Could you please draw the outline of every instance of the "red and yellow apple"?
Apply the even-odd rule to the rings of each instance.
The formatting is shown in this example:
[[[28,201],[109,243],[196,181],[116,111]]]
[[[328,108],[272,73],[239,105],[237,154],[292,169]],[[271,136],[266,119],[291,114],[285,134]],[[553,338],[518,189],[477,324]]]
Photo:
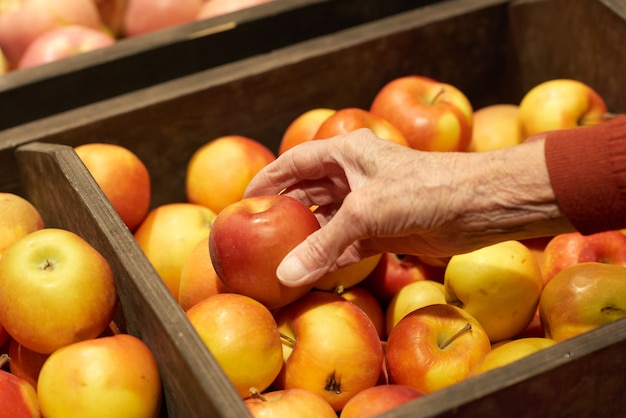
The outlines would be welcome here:
[[[465,151],[471,141],[473,108],[469,100],[464,93],[454,86],[431,78],[417,75],[410,75],[397,78],[389,82],[380,89],[371,103],[370,111],[388,121],[402,132],[410,147],[416,149],[427,151]]]
[[[475,152],[482,152],[500,149],[520,144],[524,139],[522,135],[519,123],[519,106],[514,104],[497,103],[497,104],[489,105],[474,111],[473,116],[472,138],[468,147],[468,151]]]
[[[537,133],[551,130],[566,129],[597,124],[602,122],[607,114],[607,106],[604,100],[592,87],[581,81],[572,79],[552,79],[536,85],[525,94],[519,105],[519,118],[522,135],[525,139]]]
[[[157,418],[160,412],[162,393],[162,384],[158,367],[154,357],[148,346],[136,337],[126,334],[112,335],[83,341],[66,346],[52,353],[43,366],[40,373],[37,388],[38,397],[42,415],[47,418],[100,417],[118,417]]]
[[[297,116],[288,126],[284,132],[279,145],[278,154],[280,155],[289,149],[297,145],[314,139],[314,137],[320,126],[328,117],[335,113],[335,109],[325,108],[313,108]]]
[[[156,271],[168,288],[173,297],[178,301],[180,287],[181,271],[186,259],[200,241],[209,236],[212,223],[216,216],[214,212],[205,206],[189,203],[170,203],[158,206],[149,211],[145,219],[134,232],[135,239]]]
[[[385,317],[382,307],[374,295],[367,290],[359,286],[353,286],[349,288],[336,291],[336,293],[353,303],[364,311],[374,325],[381,340],[385,338]]]
[[[113,273],[105,258],[80,236],[63,229],[45,228],[29,234],[17,241],[3,253],[0,259],[0,322],[17,342],[36,352],[47,354],[69,344],[96,337],[106,329],[113,318],[117,302],[117,295]]]
[[[134,231],[145,218],[149,210],[151,201],[151,190],[150,175],[144,163],[134,152],[123,146],[106,143],[88,143],[75,147],[75,151],[95,180],[130,231]]]
[[[291,287],[281,284],[276,275],[276,270],[283,257],[309,235],[320,228],[319,222],[311,210],[298,200],[285,195],[271,195],[246,198],[234,203],[222,210],[214,220],[209,240],[209,249],[213,266],[219,277],[230,291],[252,297],[265,305],[270,309],[275,309],[294,301],[309,292],[313,285]]]
[[[312,291],[296,301],[280,309],[275,315],[279,329],[283,336],[285,365],[274,385],[279,389],[299,388],[309,390],[321,396],[329,402],[335,411],[340,411],[349,399],[365,388],[377,385],[383,361],[383,349],[376,329],[366,314],[353,303],[334,293],[319,291]]]
[[[194,152],[187,165],[185,182],[187,199],[189,202],[206,206],[217,214],[227,206],[242,199],[245,189],[250,181],[259,171],[276,158],[273,152],[260,142],[247,137],[235,135],[230,135],[217,138],[202,146]]]
[[[36,390],[29,382],[11,373],[1,370],[0,371],[0,418],[37,418],[41,417]],[[0,368],[9,360],[9,356],[3,353],[0,357]]]
[[[382,139],[402,145],[407,146],[409,145],[402,132],[383,117],[364,109],[351,107],[340,109],[333,113],[322,122],[314,136],[314,139],[327,139],[339,135],[348,133],[363,128],[368,128],[377,136]]]
[[[515,361],[546,348],[550,347],[557,343],[555,340],[543,337],[528,337],[505,341],[492,348],[490,352],[486,354],[480,362],[474,366],[469,375],[474,376],[509,364]]]
[[[252,391],[251,396],[244,400],[246,406],[253,418],[337,418],[337,414],[327,401],[319,395],[307,390],[296,388],[291,389],[277,390],[267,392],[262,394],[257,391]]]
[[[427,394],[459,382],[467,378],[471,370],[491,349],[489,337],[479,322],[465,310],[449,304],[433,304],[418,309],[405,316],[392,330],[387,341],[386,356],[387,369],[390,383],[405,385]]]
[[[546,333],[546,337],[559,341],[563,341],[619,319],[626,317],[626,267],[598,262],[584,262],[569,267],[559,272],[546,284],[542,293],[539,307],[540,317]]]
[[[373,418],[415,399],[420,398],[423,394],[415,389],[404,385],[392,384],[386,385],[379,385],[364,389],[348,401],[340,413],[339,418]]]
[[[0,255],[12,244],[19,239],[30,233],[43,228],[44,222],[40,212],[26,199],[16,194],[5,192],[0,192]]]
[[[514,337],[525,329],[531,322],[535,314],[543,286],[543,280],[540,269],[531,251],[519,241],[510,240],[487,246],[474,251],[453,256],[450,260],[445,272],[444,281],[447,302],[464,309],[481,323],[492,343]]]
[[[266,307],[250,297],[232,293],[222,293],[210,297],[196,304],[186,312],[186,316],[241,397],[247,399],[251,386],[262,392],[268,388],[280,372],[283,362],[282,343],[275,319]]]

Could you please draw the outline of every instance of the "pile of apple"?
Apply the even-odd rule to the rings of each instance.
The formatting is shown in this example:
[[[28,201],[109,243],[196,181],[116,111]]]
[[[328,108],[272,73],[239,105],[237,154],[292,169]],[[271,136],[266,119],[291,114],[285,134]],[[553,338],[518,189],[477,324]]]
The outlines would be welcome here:
[[[0,74],[17,69],[26,68],[54,61],[69,56],[108,46],[123,38],[141,35],[165,28],[198,20],[210,18],[265,3],[272,0],[61,0],[52,1],[45,0],[0,0]]]
[[[44,416],[48,418],[129,416],[152,418],[158,416],[161,408],[162,385],[156,362],[149,348],[139,338],[119,332],[113,320],[118,301],[113,273],[106,259],[81,237],[67,230],[45,227],[40,213],[28,200],[11,193],[0,193],[0,369],[0,417],[27,418]]]
[[[337,417],[372,416],[593,329],[626,315],[626,235],[621,231],[609,231],[588,236],[572,233],[521,241],[507,241],[444,260],[392,253],[378,254],[327,275],[311,285],[293,288],[282,285],[275,276],[276,266],[292,248],[320,227],[314,210],[283,194],[242,199],[247,183],[277,156],[257,140],[233,134],[213,139],[194,152],[186,168],[187,201],[164,204],[150,209],[150,175],[139,159],[124,147],[108,144],[88,144],[75,148],[204,342],[223,369],[253,415],[258,416],[270,409],[275,416],[304,416]],[[422,76],[409,76],[390,81],[374,99],[370,109],[312,109],[297,117],[284,131],[278,154],[305,141],[320,140],[360,128],[369,128],[384,140],[427,151],[481,152],[519,144],[535,132],[602,123],[608,111],[601,97],[586,84],[572,80],[550,80],[531,89],[519,104],[502,104],[474,110],[465,95],[453,86]],[[126,184],[116,182],[122,172]]]

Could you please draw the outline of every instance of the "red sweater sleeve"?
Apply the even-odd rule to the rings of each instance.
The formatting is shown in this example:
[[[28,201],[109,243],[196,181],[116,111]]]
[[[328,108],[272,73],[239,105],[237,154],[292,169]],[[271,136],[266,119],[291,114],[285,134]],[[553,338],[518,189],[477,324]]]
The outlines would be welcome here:
[[[545,155],[551,183],[560,209],[574,227],[585,235],[602,231],[626,228],[626,114],[594,126],[548,132],[546,136],[545,145]]]

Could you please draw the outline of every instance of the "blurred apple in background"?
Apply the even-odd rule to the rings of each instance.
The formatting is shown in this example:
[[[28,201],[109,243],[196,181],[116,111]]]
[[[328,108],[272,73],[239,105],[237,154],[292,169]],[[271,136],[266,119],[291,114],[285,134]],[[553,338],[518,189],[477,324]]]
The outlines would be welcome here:
[[[468,147],[468,151],[475,152],[481,152],[495,150],[520,144],[524,139],[522,135],[519,123],[519,106],[512,104],[503,104],[491,105],[475,110],[473,114],[473,121],[472,138]]]
[[[511,240],[487,246],[471,252],[452,256],[445,271],[444,282],[447,302],[462,308],[479,321],[493,342],[511,338],[523,331],[531,322],[536,311],[543,286],[543,280],[540,269],[531,251],[520,242]]]
[[[203,205],[218,213],[227,206],[242,199],[245,190],[249,182],[259,171],[276,158],[273,152],[261,143],[253,139],[236,135],[230,135],[217,138],[209,142],[195,151],[188,163],[186,171],[186,194],[189,202]]]
[[[303,241],[313,232],[320,228],[319,222],[311,210],[298,200],[285,195],[270,195],[243,199],[230,205],[221,211],[214,220],[209,240],[209,249],[213,266],[219,277],[230,291],[249,296],[262,303],[270,309],[275,309],[294,301],[309,292],[313,285],[290,287],[283,285],[276,276],[276,270],[280,262],[295,246]]]
[[[312,140],[317,132],[321,124],[330,116],[335,113],[335,109],[325,108],[314,108],[303,113],[296,117],[288,126],[284,132],[279,145],[278,154],[280,155],[296,145]]]
[[[1,48],[0,49],[0,75],[2,75],[8,72],[9,70],[9,65],[3,52]]]
[[[364,311],[374,325],[381,340],[385,338],[385,322],[383,309],[377,299],[370,292],[363,288],[358,286],[354,286],[347,289],[337,291],[336,293],[353,303]]]
[[[348,401],[340,413],[339,418],[374,418],[381,414],[413,400],[422,397],[422,393],[408,386],[393,384],[387,385],[380,385],[368,388],[361,391]]]
[[[111,35],[99,29],[94,29],[89,27],[76,25],[63,26],[48,30],[42,33],[29,44],[18,64],[17,68],[22,69],[36,66],[52,62],[75,55],[84,53],[109,46],[115,43],[116,39]]]
[[[472,369],[491,349],[489,338],[482,326],[476,319],[464,310],[449,304],[435,304],[420,308],[408,314],[393,328],[387,341],[386,360],[390,383],[406,385],[426,394],[449,386],[466,379]]]
[[[157,418],[161,408],[162,388],[160,376],[156,361],[148,347],[139,339],[126,333],[112,336],[96,338],[75,343],[62,348],[51,354],[42,367],[37,387],[37,392],[42,414],[45,418],[104,417],[122,417]]]
[[[381,258],[382,254],[376,254],[376,255],[364,258],[357,262],[340,268],[319,278],[314,284],[314,288],[321,290],[325,290],[330,291],[341,288],[346,289],[355,285],[361,282],[375,269]]]
[[[8,352],[10,359],[9,367],[11,373],[25,380],[36,388],[39,374],[42,366],[49,355],[35,352],[25,347],[14,339],[10,340]]]
[[[348,133],[363,128],[368,128],[377,136],[382,139],[402,145],[408,146],[408,143],[403,133],[383,117],[364,109],[356,108],[344,108],[338,110],[332,114],[321,123],[318,130],[314,135],[314,139],[327,139],[339,135]]]
[[[3,370],[0,370],[0,418],[39,418],[41,415],[36,390],[30,383],[19,377]],[[9,360],[9,356],[3,353],[0,357],[0,369]]]
[[[200,9],[197,15],[198,20],[214,17],[256,6],[273,1],[271,0],[206,0]]]
[[[177,302],[179,298],[181,271],[185,261],[198,242],[209,236],[215,213],[205,206],[188,203],[171,203],[158,206],[149,211],[145,219],[134,232],[134,236],[138,244]]]
[[[281,338],[272,313],[262,304],[247,296],[230,293],[222,293],[208,298],[195,305],[186,312],[187,317],[242,398],[248,397],[250,388],[254,387],[261,392],[268,388],[280,371],[283,364],[283,358]]]
[[[433,304],[446,304],[446,292],[443,283],[430,280],[420,280],[406,285],[393,297],[385,312],[385,324],[386,336],[388,336],[397,323],[404,317],[411,312],[421,307]]]
[[[46,228],[31,233],[16,242],[0,256],[0,321],[13,339],[30,349],[39,353],[48,354],[66,345],[100,335],[109,325],[115,312],[117,297],[113,273],[106,259],[81,237],[71,232],[60,229]]]
[[[12,244],[19,239],[34,231],[44,228],[44,222],[40,213],[35,206],[26,199],[16,194],[4,192],[0,192],[0,255]]]
[[[131,37],[140,35],[181,24],[190,22],[195,20],[198,13],[203,4],[203,0],[128,0],[125,11],[123,27],[124,29],[124,36]]]
[[[337,418],[337,414],[327,401],[319,395],[303,389],[294,388],[290,389],[270,391],[262,394],[255,390],[244,402],[249,411],[254,418]]]
[[[340,411],[351,397],[363,389],[376,385],[380,374],[383,360],[383,350],[376,328],[366,314],[353,303],[336,294],[320,291],[312,291],[298,300],[280,309],[275,315],[279,329],[283,336],[285,365],[275,383],[277,389],[299,388],[309,390],[321,396],[329,402],[335,411]]]
[[[401,131],[411,148],[427,151],[465,151],[470,143],[472,132],[472,117],[473,111],[471,103],[464,93],[454,86],[424,76],[413,75],[396,78],[385,85],[378,92],[370,106],[371,112],[384,118]]]
[[[130,231],[134,231],[145,218],[150,208],[151,198],[151,186],[149,173],[145,165],[137,155],[128,149],[120,145],[103,143],[88,143],[75,147],[75,151],[88,170],[94,178],[110,202]]]
[[[553,130],[574,128],[580,126],[587,126],[601,123],[607,115],[607,107],[603,98],[590,86],[580,81],[571,79],[553,79],[541,83],[535,86],[526,93],[519,104],[519,119],[523,137],[527,138],[536,133]]]
[[[220,293],[225,293],[229,291],[219,278],[213,267],[208,246],[209,239],[208,236],[196,244],[187,257],[182,265],[180,277],[179,296],[179,303],[184,311],[186,311],[196,304],[210,296]]]
[[[584,262],[567,268],[559,272],[546,284],[541,296],[539,308],[542,323],[546,333],[546,337],[559,341],[563,341],[619,319],[626,317],[626,268],[618,265],[595,262]]]
[[[509,364],[515,361],[546,348],[553,346],[557,341],[547,338],[528,337],[512,340],[506,340],[502,343],[492,348],[490,352],[486,354],[482,360],[470,371],[470,376],[474,376]]]
[[[544,250],[544,259],[542,267],[542,273],[547,284],[557,273],[570,266],[584,262],[599,262],[618,265],[626,267],[626,235],[618,231],[607,231],[585,236],[578,232],[564,233],[552,238],[547,244]]]
[[[123,33],[124,18],[129,0],[94,0],[98,10],[101,19],[103,23],[113,36],[117,37],[121,37]]]

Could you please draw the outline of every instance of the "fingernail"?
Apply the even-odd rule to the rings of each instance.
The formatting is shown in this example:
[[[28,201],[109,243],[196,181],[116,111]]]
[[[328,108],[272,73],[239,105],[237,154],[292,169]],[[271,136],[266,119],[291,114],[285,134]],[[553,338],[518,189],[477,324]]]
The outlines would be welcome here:
[[[288,286],[294,286],[298,285],[305,280],[307,273],[309,273],[298,257],[288,255],[279,265],[276,272],[278,279],[284,284]]]

